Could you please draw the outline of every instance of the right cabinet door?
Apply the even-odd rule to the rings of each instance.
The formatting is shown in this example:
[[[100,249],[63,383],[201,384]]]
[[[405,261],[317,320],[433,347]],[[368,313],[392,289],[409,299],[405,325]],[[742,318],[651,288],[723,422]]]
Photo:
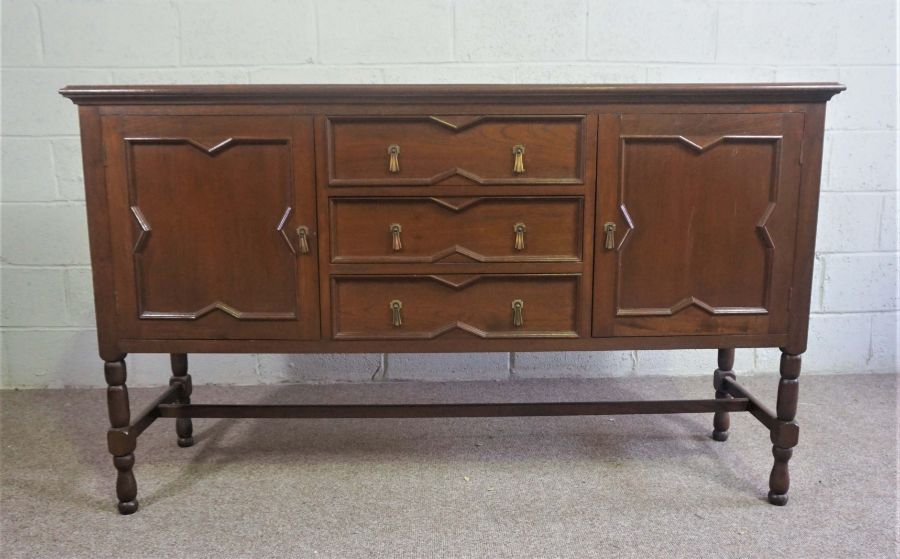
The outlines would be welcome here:
[[[792,113],[672,113],[603,115],[600,120],[593,333],[596,337],[741,334],[775,334],[787,332],[800,176],[803,115]]]

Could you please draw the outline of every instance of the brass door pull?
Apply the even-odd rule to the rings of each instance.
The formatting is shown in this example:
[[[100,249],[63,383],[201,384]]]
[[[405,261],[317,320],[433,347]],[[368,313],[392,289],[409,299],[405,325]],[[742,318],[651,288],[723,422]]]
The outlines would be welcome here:
[[[512,147],[512,152],[514,156],[513,173],[516,174],[521,174],[525,172],[524,163],[524,159],[525,145],[518,144]]]
[[[400,169],[399,162],[399,158],[400,148],[398,144],[392,144],[388,146],[387,151],[389,155],[389,173],[399,173]]]
[[[520,327],[524,325],[523,311],[524,305],[524,301],[520,299],[515,299],[517,300],[512,301],[513,321],[513,325],[516,327]]]
[[[514,227],[515,236],[514,249],[518,251],[524,250],[525,246],[525,238],[526,228],[525,224],[520,222],[515,224]]]
[[[309,233],[308,227],[304,226],[299,226],[296,231],[298,236],[298,245],[300,254],[309,254],[309,245],[308,241]]]
[[[400,235],[402,231],[401,225],[396,223],[389,226],[389,230],[392,236],[392,250],[395,252],[402,250],[402,244]]]
[[[611,250],[615,249],[615,238],[616,224],[612,222],[608,222],[604,224],[605,238],[605,247],[607,250]]]
[[[402,315],[401,317],[402,302],[399,300],[394,300],[390,302],[389,307],[392,313],[392,323],[394,327],[398,327],[402,326]]]

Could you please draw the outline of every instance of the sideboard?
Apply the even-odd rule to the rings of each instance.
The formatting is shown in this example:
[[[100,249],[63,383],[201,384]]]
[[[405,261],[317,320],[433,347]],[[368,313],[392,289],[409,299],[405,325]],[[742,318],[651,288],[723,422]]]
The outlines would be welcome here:
[[[689,85],[350,86],[242,85],[202,86],[69,86],[60,91],[79,106],[99,350],[108,386],[108,445],[117,471],[118,511],[125,515],[138,510],[134,452],[139,435],[157,418],[175,418],[178,445],[192,445],[192,417],[368,418],[679,413],[713,413],[713,440],[727,440],[730,412],[751,412],[770,433],[774,460],[767,499],[778,506],[787,503],[789,459],[798,440],[796,414],[801,356],[806,349],[826,100],[845,88],[835,83]],[[695,400],[379,405],[192,405],[188,352],[258,353],[567,351],[718,348],[713,398]],[[776,409],[767,407],[736,381],[732,361],[737,347],[778,347],[782,352]],[[169,353],[173,370],[169,386],[148,408],[132,415],[126,385],[127,352]]]

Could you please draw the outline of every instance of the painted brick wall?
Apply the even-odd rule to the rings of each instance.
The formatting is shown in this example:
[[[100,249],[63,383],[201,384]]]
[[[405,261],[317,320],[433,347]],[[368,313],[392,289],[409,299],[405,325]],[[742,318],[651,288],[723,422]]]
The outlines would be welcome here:
[[[892,0],[814,0],[792,1],[728,0],[222,0],[2,0],[2,387],[103,385],[93,327],[92,300],[75,106],[55,93],[65,84],[146,83],[435,83],[842,81],[850,88],[829,106],[810,346],[804,365],[808,372],[895,371],[898,315],[897,96],[896,3]],[[198,356],[192,360],[195,383],[265,383],[313,380],[421,379],[425,378],[494,379],[520,377],[667,374],[709,374],[715,363],[714,351],[640,352],[541,354],[303,356]],[[131,359],[132,385],[163,384],[168,376],[166,357],[137,355]],[[740,350],[735,367],[741,372],[774,371],[778,352]]]

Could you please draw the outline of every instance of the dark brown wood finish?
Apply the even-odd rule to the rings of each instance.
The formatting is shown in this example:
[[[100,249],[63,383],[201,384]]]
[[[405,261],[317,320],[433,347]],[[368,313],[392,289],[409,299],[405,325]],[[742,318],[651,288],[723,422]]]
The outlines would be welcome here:
[[[363,276],[335,276],[332,281],[334,339],[429,339],[445,337],[463,340],[470,338],[573,338],[585,330],[579,326],[579,276],[574,274],[506,275]],[[396,312],[400,319],[396,321],[391,303],[398,303]]]
[[[512,273],[521,274],[578,274],[579,293],[589,293],[592,271],[594,189],[585,187],[594,183],[596,164],[596,117],[561,112],[561,107],[531,115],[504,111],[475,113],[456,106],[436,116],[431,113],[372,117],[350,114],[328,114],[316,118],[317,144],[327,146],[317,151],[318,198],[321,247],[329,246],[331,254],[320,253],[321,316],[323,337],[342,341],[403,340],[403,345],[421,340],[454,344],[460,337],[486,342],[517,337],[562,339],[579,337],[569,331],[547,330],[544,336],[500,335],[471,326],[462,337],[459,330],[443,324],[414,335],[357,332],[338,335],[334,321],[340,314],[331,280],[341,275],[472,274]],[[392,136],[378,139],[377,162],[361,165],[372,176],[334,181],[333,152],[342,147],[356,154],[371,141],[375,124],[393,130]],[[547,137],[562,137],[579,180],[556,177],[531,177],[529,153],[547,152]],[[381,175],[391,175],[388,147],[399,136],[423,143],[418,149],[400,151],[398,176],[390,180]],[[363,127],[362,140],[335,144],[335,123]],[[516,179],[510,145],[526,142],[525,171]],[[590,304],[579,304],[575,309],[580,336],[588,336],[583,326],[589,324]],[[516,251],[516,224],[525,225],[525,248]],[[348,217],[341,216],[355,204],[367,203],[373,208],[370,212],[358,209]],[[544,238],[529,250],[528,221],[532,221],[531,238],[543,232]],[[400,225],[400,250],[395,251],[391,225]],[[390,255],[369,256],[379,244],[389,250]],[[450,139],[455,149],[442,150],[439,139]],[[427,201],[435,208],[416,209],[411,203]],[[411,154],[419,162],[410,169],[406,162]],[[413,177],[433,173],[427,181]],[[542,165],[555,159],[536,158]],[[484,288],[465,292],[467,298]],[[464,142],[473,137],[474,149]],[[535,254],[547,245],[546,255]],[[502,165],[497,146],[503,147]],[[473,166],[472,161],[488,162]]]
[[[802,114],[656,114],[626,115],[607,121],[601,132],[601,150],[615,150],[615,154],[602,154],[601,184],[598,208],[596,251],[594,334],[598,336],[753,333],[782,333],[787,331],[800,171]],[[616,231],[606,233],[607,224]]]
[[[583,184],[584,166],[583,150],[585,115],[445,115],[390,117],[331,116],[326,121],[328,186],[379,186],[453,184],[499,185],[504,184]],[[517,146],[521,148],[521,167],[515,165]],[[395,160],[392,170],[391,157]]]
[[[748,411],[769,430],[775,459],[768,498],[774,505],[787,502],[788,462],[797,440],[796,409],[800,354],[806,350],[825,102],[844,87],[838,84],[466,86],[73,86],[60,91],[79,104],[100,355],[106,361],[110,416],[109,445],[119,476],[117,487],[120,513],[137,511],[134,450],[138,436],[158,417],[175,417],[179,446],[193,443],[191,417],[426,417],[711,412],[716,441],[728,438],[729,412]],[[362,406],[240,406],[192,404],[188,352],[414,352],[719,348],[714,400]],[[770,410],[735,381],[733,366],[736,347],[780,347],[784,351],[776,412]],[[133,419],[128,406],[124,357],[126,352],[171,353],[171,386]]]
[[[799,393],[799,376],[801,368],[801,356],[787,353],[782,353],[780,364],[780,379],[778,387],[776,410],[776,419],[773,423],[770,434],[773,445],[772,451],[774,458],[774,464],[770,475],[768,499],[770,503],[781,506],[787,504],[790,479],[788,464],[799,438],[799,427],[794,419],[796,415]]]
[[[461,197],[393,198],[331,198],[331,263],[421,263],[582,262],[583,197]]]
[[[735,398],[727,401],[715,400],[654,400],[599,402],[561,402],[539,403],[432,404],[328,405],[253,405],[239,404],[229,405],[203,404],[187,406],[178,404],[163,404],[159,406],[159,417],[195,418],[415,418],[456,417],[499,417],[655,414],[705,413],[724,411],[746,411],[749,403],[746,398]]]
[[[502,103],[519,105],[533,103],[563,104],[666,103],[823,103],[846,88],[838,83],[754,83],[750,84],[575,84],[568,85],[544,84],[499,85],[367,85],[363,86],[274,84],[265,85],[86,85],[65,87],[59,92],[80,105],[211,104],[296,104],[329,105],[349,103],[369,105],[405,103],[456,104]]]
[[[90,252],[91,256],[93,281],[95,289],[99,287],[101,291],[95,291],[94,299],[99,351],[101,358],[106,361],[118,361],[125,358],[120,346],[114,284],[112,245],[110,221],[111,216],[107,204],[106,161],[103,149],[102,121],[98,107],[80,106],[79,113],[82,158],[83,162]]]
[[[732,380],[736,378],[733,371],[735,352],[734,348],[720,348],[718,351],[718,366],[714,373],[714,381],[715,395],[716,399],[727,399],[732,398],[725,386],[725,378],[729,376]],[[712,438],[717,441],[723,442],[727,440],[730,423],[730,418],[727,411],[717,411],[714,415],[713,421],[714,429],[712,434]]]
[[[116,232],[113,251],[119,327],[127,338],[318,339],[317,249],[312,237],[316,231],[312,152],[312,124],[309,118],[238,117],[229,119],[202,117],[127,117],[105,119],[105,145],[111,230]],[[299,226],[308,229],[307,250],[303,252],[297,233]]]
[[[118,472],[116,486],[119,512],[124,515],[131,514],[137,511],[139,505],[137,499],[137,484],[132,470],[135,462],[134,450],[136,445],[136,440],[129,440],[126,444],[118,445],[114,444],[114,437],[109,436],[109,449],[113,457],[113,464]],[[126,384],[127,376],[125,360],[106,362],[104,371],[107,384],[107,399],[110,424],[110,436],[118,429],[128,428],[131,421],[129,398]]]
[[[187,355],[182,353],[174,353],[170,357],[172,371],[173,375],[170,381],[170,385],[176,385],[180,388],[178,396],[177,403],[183,405],[189,405],[192,391],[192,382],[190,374],[188,374],[188,362]],[[189,447],[193,445],[193,426],[190,418],[178,418],[176,421],[177,444],[181,447]]]

